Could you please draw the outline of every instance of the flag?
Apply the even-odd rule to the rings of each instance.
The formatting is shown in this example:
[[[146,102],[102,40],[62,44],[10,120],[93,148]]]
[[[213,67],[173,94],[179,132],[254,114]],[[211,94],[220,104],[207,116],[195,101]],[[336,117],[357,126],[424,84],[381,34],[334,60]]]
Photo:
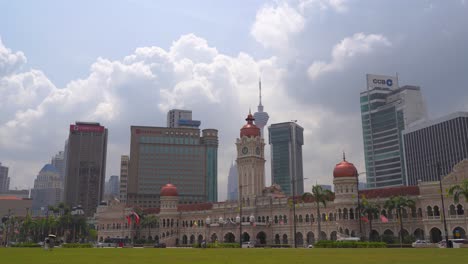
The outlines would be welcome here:
[[[131,225],[131,218],[129,214],[128,216],[126,216],[127,221],[128,225]]]
[[[366,216],[362,216],[361,219],[363,221],[367,223],[369,222],[369,220]]]
[[[328,215],[325,215],[325,221],[328,221]]]
[[[138,224],[140,223],[140,218],[138,214],[137,213],[133,211],[132,213],[135,217],[135,221],[137,225]]]
[[[194,221],[193,224],[194,227],[197,227],[198,225],[196,221]]]
[[[383,215],[381,215],[380,218],[382,223],[387,223],[388,222],[388,218],[387,218]]]

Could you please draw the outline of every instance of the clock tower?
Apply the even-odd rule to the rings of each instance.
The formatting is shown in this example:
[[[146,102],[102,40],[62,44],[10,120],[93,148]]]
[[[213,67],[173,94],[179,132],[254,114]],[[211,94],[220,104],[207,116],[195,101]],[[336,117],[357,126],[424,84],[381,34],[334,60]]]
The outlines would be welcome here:
[[[247,199],[251,197],[260,196],[265,186],[265,177],[264,168],[265,164],[264,153],[264,147],[265,145],[264,140],[261,136],[260,129],[252,122],[255,120],[250,111],[246,119],[247,123],[240,130],[240,138],[236,139],[237,154],[237,158],[239,189],[240,197]]]

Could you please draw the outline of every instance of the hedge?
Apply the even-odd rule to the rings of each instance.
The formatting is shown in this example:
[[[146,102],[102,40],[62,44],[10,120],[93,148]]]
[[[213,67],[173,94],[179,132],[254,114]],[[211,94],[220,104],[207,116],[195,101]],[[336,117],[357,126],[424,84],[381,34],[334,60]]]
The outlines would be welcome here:
[[[207,243],[206,246],[206,248],[239,248],[239,243]],[[192,245],[194,246],[192,247],[196,248],[200,248],[202,247],[201,244],[196,243]]]
[[[367,242],[347,241],[332,241],[322,240],[317,242],[314,246],[314,247],[321,248],[384,248],[387,246],[386,243],[382,242]]]
[[[19,243],[11,245],[11,247],[26,247],[31,248],[36,247],[40,247],[42,246],[36,243],[26,242],[22,243]]]
[[[89,243],[69,243],[67,244],[63,244],[62,247],[65,248],[93,248],[93,244]]]

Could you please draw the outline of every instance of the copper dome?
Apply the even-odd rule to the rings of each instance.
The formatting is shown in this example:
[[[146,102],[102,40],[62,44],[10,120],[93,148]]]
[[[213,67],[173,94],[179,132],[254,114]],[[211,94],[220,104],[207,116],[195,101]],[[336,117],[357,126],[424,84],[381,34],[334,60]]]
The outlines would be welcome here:
[[[252,122],[255,120],[249,110],[249,113],[246,119],[245,119],[247,122],[247,124],[242,127],[240,131],[240,138],[242,138],[244,136],[251,137],[255,137],[260,136],[260,129]]]
[[[340,177],[357,177],[358,173],[356,167],[351,163],[346,161],[344,155],[343,157],[343,161],[337,164],[334,169],[333,173],[333,177],[335,178]]]
[[[169,183],[167,184],[161,188],[160,196],[178,196],[177,187],[172,184]]]

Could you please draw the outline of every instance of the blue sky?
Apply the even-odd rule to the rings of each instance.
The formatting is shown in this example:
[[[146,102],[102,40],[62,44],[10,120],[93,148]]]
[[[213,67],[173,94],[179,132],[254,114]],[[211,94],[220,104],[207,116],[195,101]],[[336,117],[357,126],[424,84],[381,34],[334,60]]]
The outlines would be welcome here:
[[[13,187],[31,187],[38,172],[63,145],[66,138],[68,125],[76,120],[97,121],[109,128],[109,149],[107,175],[118,174],[120,156],[129,152],[129,125],[164,126],[167,109],[175,108],[193,109],[194,118],[202,121],[202,128],[217,128],[220,132],[218,187],[221,199],[225,197],[228,169],[236,154],[234,143],[249,107],[255,108],[258,102],[257,81],[262,75],[263,103],[272,123],[296,120],[305,129],[304,174],[310,179],[305,185],[308,191],[312,183],[331,184],[333,167],[340,159],[342,150],[346,150],[348,159],[356,164],[359,171],[365,171],[358,95],[365,87],[365,73],[393,75],[398,72],[401,84],[420,85],[431,117],[468,110],[468,89],[465,75],[468,70],[468,2],[463,0],[368,1],[346,0],[277,0],[268,1],[0,1],[0,162],[9,167]],[[269,185],[270,165],[267,154],[266,174]]]

